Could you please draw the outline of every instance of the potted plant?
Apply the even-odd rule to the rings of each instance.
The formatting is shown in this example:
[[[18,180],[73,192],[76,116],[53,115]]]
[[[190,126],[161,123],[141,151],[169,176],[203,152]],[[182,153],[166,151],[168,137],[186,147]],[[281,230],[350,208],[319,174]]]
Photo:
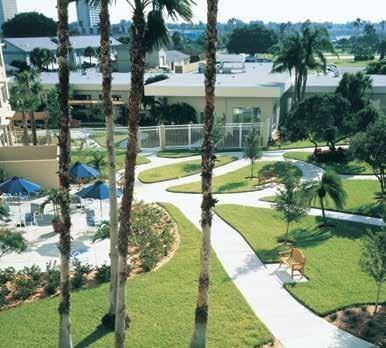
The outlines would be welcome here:
[[[43,215],[45,206],[50,203],[52,204],[54,216],[51,222],[55,233],[60,233],[61,231],[61,221],[59,217],[59,208],[60,198],[61,192],[57,189],[51,189],[47,191],[47,199],[41,204],[40,209],[41,215],[42,213]]]
[[[53,228],[55,233],[60,233],[61,231],[62,226],[59,216],[55,216],[51,221]]]

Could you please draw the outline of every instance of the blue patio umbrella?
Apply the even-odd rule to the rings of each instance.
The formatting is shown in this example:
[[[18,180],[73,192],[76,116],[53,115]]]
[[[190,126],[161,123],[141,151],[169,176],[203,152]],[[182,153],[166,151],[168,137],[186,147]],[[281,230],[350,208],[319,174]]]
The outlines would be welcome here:
[[[101,217],[102,215],[102,200],[110,198],[109,197],[109,185],[105,183],[102,181],[98,181],[93,184],[86,187],[82,190],[76,193],[76,195],[80,196],[82,198],[86,198],[97,199],[100,201]],[[118,189],[116,191],[118,197],[122,196],[122,191]]]
[[[100,176],[100,172],[97,170],[85,164],[80,162],[75,162],[72,166],[69,172],[70,176],[75,179],[90,179],[95,178]]]
[[[27,195],[31,193],[37,193],[41,191],[41,187],[38,185],[34,183],[23,178],[15,176],[11,178],[0,184],[0,192],[15,195]]]
[[[18,196],[20,220],[22,220],[20,208],[20,195],[28,195],[31,193],[37,193],[41,191],[41,187],[34,183],[23,178],[15,176],[11,178],[0,184],[0,192]],[[21,226],[23,222],[21,221]]]

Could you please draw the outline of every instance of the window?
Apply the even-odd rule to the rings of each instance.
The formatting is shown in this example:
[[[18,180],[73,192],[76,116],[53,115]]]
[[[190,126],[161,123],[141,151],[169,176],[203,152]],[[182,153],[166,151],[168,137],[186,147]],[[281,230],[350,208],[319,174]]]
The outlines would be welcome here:
[[[245,108],[239,107],[233,109],[233,122],[236,123],[253,123],[260,122],[261,118],[261,112],[260,108]]]

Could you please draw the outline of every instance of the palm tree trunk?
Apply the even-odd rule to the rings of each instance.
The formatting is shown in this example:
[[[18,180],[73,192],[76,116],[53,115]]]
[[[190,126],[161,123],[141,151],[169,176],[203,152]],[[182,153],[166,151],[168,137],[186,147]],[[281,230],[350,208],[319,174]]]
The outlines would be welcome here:
[[[36,124],[34,111],[30,111],[29,113],[30,117],[32,133],[32,142],[35,147],[37,144],[37,139]]]
[[[61,193],[60,198],[61,220],[61,228],[59,246],[61,263],[60,267],[61,275],[60,280],[61,294],[61,298],[59,306],[60,323],[59,342],[58,346],[61,348],[72,348],[70,313],[70,308],[71,296],[69,270],[71,246],[71,238],[70,231],[71,227],[70,206],[70,199],[69,190],[70,186],[69,173],[69,168],[71,160],[71,145],[69,123],[70,119],[69,114],[69,106],[68,102],[69,96],[69,81],[68,52],[69,31],[68,30],[68,0],[57,0],[58,22],[58,47],[57,54],[59,66],[59,171],[59,180]]]
[[[304,73],[302,83],[302,87],[300,99],[300,102],[304,100],[305,98],[307,84],[308,74],[307,69]]]
[[[324,225],[327,225],[327,222],[325,212],[324,201],[322,197],[319,197],[320,201],[321,208],[322,212],[322,214]]]
[[[145,65],[145,57],[146,51],[144,43],[145,31],[145,17],[142,9],[135,8],[133,16],[131,30],[130,53],[132,65],[131,74],[131,86],[129,100],[129,109],[127,154],[126,155],[123,193],[120,217],[121,216],[119,232],[118,247],[119,256],[118,265],[118,281],[115,326],[115,348],[125,347],[125,331],[127,322],[126,315],[126,291],[127,273],[128,251],[128,241],[131,230],[130,221],[133,197],[135,174],[135,168],[137,156],[138,135],[140,107],[143,93]]]
[[[382,282],[378,282],[377,287],[377,294],[373,316],[377,313],[378,309],[379,302],[380,298],[380,292],[382,284]]]
[[[112,78],[110,49],[110,17],[107,1],[102,1],[100,17],[101,25],[100,29],[101,33],[101,58],[103,82],[103,95],[104,111],[106,123],[106,143],[108,162],[109,184],[109,190],[110,194],[109,198],[110,236],[110,253],[111,271],[109,301],[109,309],[107,314],[102,321],[109,324],[114,328],[116,306],[117,288],[118,249],[117,251],[118,237],[118,220],[116,188],[117,188],[116,175],[116,163],[114,143],[114,127],[113,110],[111,90],[112,86]]]
[[[206,52],[207,68],[205,74],[205,103],[203,133],[204,135],[203,143],[202,166],[202,192],[201,217],[202,239],[200,262],[200,268],[197,303],[196,302],[194,329],[190,344],[190,347],[206,347],[206,343],[208,319],[208,301],[209,279],[209,269],[211,246],[211,236],[212,212],[216,202],[212,195],[212,183],[213,169],[215,165],[214,145],[212,139],[214,124],[215,96],[216,72],[216,53],[218,0],[207,0]]]
[[[22,111],[22,115],[23,131],[23,144],[24,146],[28,146],[29,145],[28,128],[27,120],[26,115],[24,111]]]

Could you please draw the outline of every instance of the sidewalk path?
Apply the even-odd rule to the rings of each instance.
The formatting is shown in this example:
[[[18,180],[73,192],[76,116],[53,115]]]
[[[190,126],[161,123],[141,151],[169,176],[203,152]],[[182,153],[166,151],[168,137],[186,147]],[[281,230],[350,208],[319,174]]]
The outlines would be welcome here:
[[[372,345],[346,332],[341,330],[314,314],[297,301],[284,289],[279,281],[267,269],[251,248],[239,233],[215,215],[213,219],[212,238],[213,248],[224,268],[240,291],[254,312],[258,316],[277,339],[287,348],[363,348],[372,347]],[[153,184],[143,184],[137,179],[135,185],[135,198],[149,202],[167,202],[175,205],[200,229],[200,212],[201,195],[193,194],[172,193],[167,191],[168,187],[200,180],[200,174],[187,177]],[[50,259],[58,261],[58,252],[56,246],[58,236],[45,236],[46,242],[36,234],[41,232],[35,229],[31,235],[39,246],[20,254],[14,254],[4,257],[2,264],[30,265],[34,263],[43,264]],[[259,198],[275,194],[276,189],[272,187],[260,191],[235,194],[220,194],[216,196],[220,204],[239,204],[267,208],[271,208],[271,203],[260,201]],[[80,260],[95,264],[108,263],[109,259],[107,241],[93,244],[89,243],[90,236],[85,233],[79,237],[87,251],[81,255]],[[138,166],[136,175],[145,170],[169,164],[183,162],[197,157],[175,159],[159,158],[154,155],[144,154],[152,161],[147,164]],[[335,218],[378,225],[383,223],[380,219],[335,212],[327,212],[327,216]],[[294,163],[303,171],[304,180],[316,180],[324,173],[320,168],[308,163],[295,161]],[[215,177],[241,168],[249,164],[248,160],[240,159],[226,165],[214,169]],[[261,160],[283,161],[283,151],[270,151],[264,153]],[[81,226],[74,223],[73,235],[79,234]],[[309,214],[316,215],[321,215],[321,211],[317,209],[312,209]],[[226,155],[235,155],[240,158],[240,153],[230,154]],[[39,253],[39,249],[44,250],[44,254]]]

